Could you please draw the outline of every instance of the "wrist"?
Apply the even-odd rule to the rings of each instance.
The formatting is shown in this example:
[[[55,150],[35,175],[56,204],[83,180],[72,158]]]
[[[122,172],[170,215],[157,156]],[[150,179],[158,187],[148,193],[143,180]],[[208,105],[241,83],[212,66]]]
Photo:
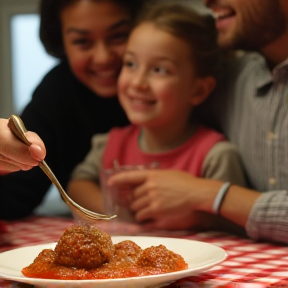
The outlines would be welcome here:
[[[219,214],[220,209],[224,199],[230,188],[231,184],[230,182],[225,182],[220,188],[215,198],[212,206],[212,210],[214,214]]]
[[[198,203],[196,210],[198,210],[214,214],[213,209],[213,205],[216,197],[224,182],[223,182],[216,180],[207,179],[203,179],[202,185],[200,185],[204,188],[198,193],[201,193],[200,201]]]

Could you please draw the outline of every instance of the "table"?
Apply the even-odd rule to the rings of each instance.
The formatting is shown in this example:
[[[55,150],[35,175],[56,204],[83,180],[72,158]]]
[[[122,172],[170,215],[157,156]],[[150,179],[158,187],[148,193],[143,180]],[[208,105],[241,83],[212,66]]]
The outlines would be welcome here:
[[[166,288],[193,288],[197,287],[206,288],[240,288],[244,287],[253,288],[267,287],[276,288],[281,288],[288,287],[288,247],[264,242],[256,242],[249,239],[240,238],[234,235],[218,232],[206,232],[199,233],[191,231],[191,232],[177,235],[173,234],[160,236],[166,236],[202,241],[216,245],[226,250],[228,256],[225,261],[198,275],[183,279],[166,286]],[[40,244],[58,241],[65,229],[69,226],[73,224],[73,220],[68,218],[46,217],[35,216],[18,221],[9,222],[7,226],[9,231],[9,243],[0,246],[0,253],[15,248]],[[0,279],[0,288],[29,288],[33,286],[6,281]]]

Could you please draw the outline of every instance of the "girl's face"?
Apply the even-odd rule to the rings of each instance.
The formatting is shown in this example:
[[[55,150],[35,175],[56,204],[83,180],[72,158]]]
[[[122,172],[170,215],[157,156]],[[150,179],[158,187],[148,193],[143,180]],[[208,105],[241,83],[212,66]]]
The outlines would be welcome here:
[[[124,64],[119,79],[118,88],[118,93],[121,104],[131,122],[146,127],[175,127],[175,119],[177,123],[186,123],[189,117],[196,98],[197,83],[198,79],[195,74],[192,58],[191,48],[185,41],[157,28],[154,24],[148,22],[138,25],[132,32],[129,38],[124,58]]]
[[[62,26],[62,32],[65,51],[67,57],[71,68],[76,77],[85,85],[101,97],[111,97],[117,95],[117,80],[122,64],[122,59],[127,39],[130,29],[130,15],[125,9],[117,5],[112,1],[96,1],[82,0],[62,10],[60,17]]]

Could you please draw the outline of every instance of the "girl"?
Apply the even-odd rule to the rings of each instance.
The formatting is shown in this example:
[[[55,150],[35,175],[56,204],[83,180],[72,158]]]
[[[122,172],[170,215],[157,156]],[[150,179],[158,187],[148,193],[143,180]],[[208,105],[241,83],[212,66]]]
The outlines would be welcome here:
[[[245,180],[238,154],[234,146],[225,140],[223,135],[201,124],[194,113],[194,109],[204,101],[214,89],[216,82],[216,75],[220,61],[220,54],[217,44],[217,35],[212,18],[198,15],[188,4],[177,1],[172,2],[162,1],[158,3],[152,2],[140,17],[130,35],[124,57],[123,65],[118,83],[119,93],[119,99],[132,125],[124,128],[118,128],[111,130],[109,134],[95,136],[93,140],[93,147],[82,163],[77,166],[73,174],[73,179],[69,185],[69,192],[73,199],[83,206],[96,211],[103,211],[101,194],[99,190],[99,169],[104,168],[112,168],[116,158],[120,165],[136,165],[157,162],[161,169],[173,169],[187,171],[194,176],[208,178],[219,179],[245,186]],[[150,202],[148,195],[139,190],[135,189],[133,193],[133,201],[130,208],[135,212],[136,221],[152,220],[143,217],[145,211],[157,198]],[[170,207],[167,211],[177,222],[177,218],[173,213],[173,203],[169,202]],[[185,223],[185,229],[192,223]],[[190,211],[186,211],[188,220]],[[165,193],[169,196],[169,188]],[[169,228],[173,229],[173,222]]]

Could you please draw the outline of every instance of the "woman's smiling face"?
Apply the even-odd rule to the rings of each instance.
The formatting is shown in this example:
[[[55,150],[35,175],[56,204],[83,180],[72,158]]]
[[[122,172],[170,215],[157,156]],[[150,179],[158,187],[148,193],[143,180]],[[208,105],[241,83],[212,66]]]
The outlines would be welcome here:
[[[78,79],[100,97],[111,97],[117,95],[117,80],[122,64],[122,59],[128,35],[130,31],[131,19],[129,12],[112,1],[78,1],[74,4],[63,9],[60,16],[62,28],[63,41],[66,55],[70,66],[73,72]]]

